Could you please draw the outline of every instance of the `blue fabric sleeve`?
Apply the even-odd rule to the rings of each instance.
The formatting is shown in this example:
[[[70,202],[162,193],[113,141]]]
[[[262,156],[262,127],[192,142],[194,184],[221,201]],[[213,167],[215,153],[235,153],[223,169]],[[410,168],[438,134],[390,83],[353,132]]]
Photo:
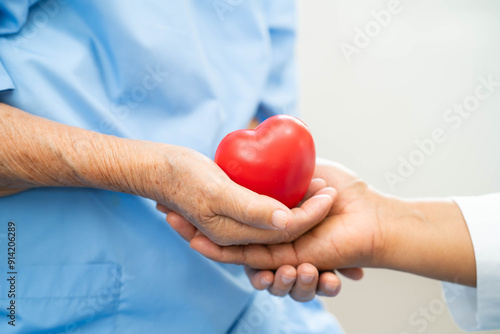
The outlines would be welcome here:
[[[274,0],[265,2],[266,12],[266,17],[268,21],[272,51],[272,60],[269,75],[257,113],[257,120],[262,121],[274,115],[281,114],[286,114],[298,116],[297,94],[298,95],[295,49],[297,17],[295,1],[285,0]]]

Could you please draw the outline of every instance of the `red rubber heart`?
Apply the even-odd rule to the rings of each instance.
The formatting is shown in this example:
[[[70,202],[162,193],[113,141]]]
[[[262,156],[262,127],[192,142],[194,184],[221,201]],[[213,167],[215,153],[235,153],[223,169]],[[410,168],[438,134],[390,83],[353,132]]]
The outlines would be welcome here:
[[[303,198],[309,186],[314,172],[316,155],[314,141],[306,125],[300,120],[294,117],[286,115],[278,115],[269,118],[258,126],[255,130],[238,130],[228,134],[218,146],[215,157],[215,161],[233,181],[257,193],[269,196],[281,202],[290,208],[295,207]]]

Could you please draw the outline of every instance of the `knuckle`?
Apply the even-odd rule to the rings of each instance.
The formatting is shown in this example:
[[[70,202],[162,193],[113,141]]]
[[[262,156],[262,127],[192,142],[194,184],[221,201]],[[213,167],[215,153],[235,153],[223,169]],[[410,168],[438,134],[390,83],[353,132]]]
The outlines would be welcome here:
[[[223,190],[224,186],[221,181],[217,179],[213,179],[203,184],[201,188],[203,196],[209,201],[212,202],[218,200],[224,194]]]
[[[287,295],[286,291],[282,291],[284,290],[274,288],[269,290],[270,294],[275,295],[273,296],[283,297]]]
[[[230,183],[228,178],[225,174],[221,172],[222,173],[213,173],[207,177],[205,176],[199,180],[201,191],[202,196],[211,201],[218,201],[225,194]]]
[[[363,180],[360,178],[356,178],[350,185],[346,191],[347,192],[349,192],[351,197],[358,199],[362,197],[368,192],[369,188],[368,184]]]
[[[296,232],[291,230],[288,228],[284,229],[286,230],[280,231],[280,232],[277,237],[279,243],[290,243],[296,239],[297,238],[297,234]]]

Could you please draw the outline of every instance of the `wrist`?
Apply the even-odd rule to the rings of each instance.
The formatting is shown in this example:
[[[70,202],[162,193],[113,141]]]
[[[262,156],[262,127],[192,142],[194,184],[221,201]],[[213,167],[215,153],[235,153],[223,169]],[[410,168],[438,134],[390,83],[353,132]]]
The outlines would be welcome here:
[[[414,202],[390,196],[382,196],[378,211],[378,221],[380,226],[382,238],[381,246],[375,255],[376,260],[375,266],[378,267],[398,270],[402,270],[401,262],[404,262],[413,246],[411,240],[412,235],[417,233],[413,231],[418,226],[425,225],[425,217],[415,206]]]
[[[395,254],[398,250],[401,232],[401,224],[399,224],[402,217],[407,217],[409,210],[408,203],[395,197],[379,194],[377,200],[376,218],[380,233],[377,239],[373,244],[373,257],[370,266],[378,268],[389,268],[393,265]]]
[[[476,282],[476,275],[474,251],[467,226],[459,208],[452,200],[446,199],[418,200],[405,200],[389,197],[381,210],[381,223],[384,227],[384,248],[380,255],[379,267],[408,272],[440,280],[475,286]]]
[[[158,170],[162,170],[164,174],[168,174],[166,154],[168,145],[144,141],[127,139],[85,131],[70,141],[70,145],[66,151],[68,163],[78,179],[79,186],[116,191],[146,197],[157,200],[164,180],[159,179],[162,175]]]

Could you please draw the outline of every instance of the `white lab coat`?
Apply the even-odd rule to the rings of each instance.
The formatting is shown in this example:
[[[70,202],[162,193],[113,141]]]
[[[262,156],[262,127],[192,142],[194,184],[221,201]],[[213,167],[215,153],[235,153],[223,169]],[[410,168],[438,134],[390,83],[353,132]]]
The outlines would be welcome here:
[[[477,281],[477,288],[465,287],[450,283],[443,283],[443,293],[451,313],[456,323],[463,329],[469,331],[500,329],[500,193],[474,197],[457,197],[453,198],[460,208],[467,223],[472,240],[476,259]]]

